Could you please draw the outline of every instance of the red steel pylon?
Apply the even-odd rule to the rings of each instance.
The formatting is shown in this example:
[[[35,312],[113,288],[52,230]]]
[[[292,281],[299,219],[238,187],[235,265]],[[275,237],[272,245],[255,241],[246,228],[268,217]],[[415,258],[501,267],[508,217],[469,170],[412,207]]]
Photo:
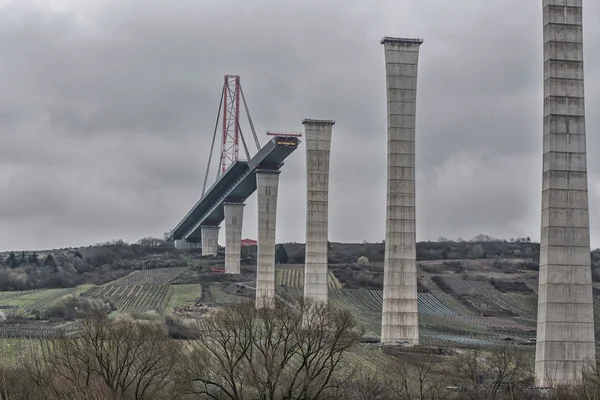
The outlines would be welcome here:
[[[221,161],[221,174],[223,174],[231,164],[238,160],[239,154],[239,121],[240,79],[239,75],[225,75],[224,79],[223,94],[223,107],[224,111],[223,115],[222,138]]]

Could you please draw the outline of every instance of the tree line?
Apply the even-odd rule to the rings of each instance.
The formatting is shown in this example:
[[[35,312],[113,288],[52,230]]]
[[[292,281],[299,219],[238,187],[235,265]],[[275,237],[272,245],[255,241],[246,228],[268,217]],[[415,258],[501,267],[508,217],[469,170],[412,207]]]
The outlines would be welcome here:
[[[532,242],[530,238],[495,239],[488,235],[481,234],[468,241],[460,238],[455,241],[441,236],[437,241],[424,241],[416,243],[417,260],[441,260],[495,258],[530,258],[537,262],[539,258],[539,243]],[[328,242],[328,264],[344,264],[355,263],[360,257],[364,257],[371,262],[379,263],[384,261],[385,242],[372,243],[366,242],[360,243],[346,243]],[[283,243],[276,246],[276,262],[284,264],[304,264],[305,250],[305,243]],[[249,264],[256,263],[256,246],[243,246],[242,251],[242,260]]]
[[[173,252],[172,245],[160,239],[152,238],[143,238],[135,244],[130,245],[121,240],[114,241],[76,249],[63,249],[51,251],[40,257],[39,252],[10,252],[4,256],[0,255],[0,291],[71,287],[86,283],[101,284],[119,278],[135,269],[156,268],[172,265],[167,261],[148,256],[160,254],[166,254],[165,259],[179,259],[181,255]]]

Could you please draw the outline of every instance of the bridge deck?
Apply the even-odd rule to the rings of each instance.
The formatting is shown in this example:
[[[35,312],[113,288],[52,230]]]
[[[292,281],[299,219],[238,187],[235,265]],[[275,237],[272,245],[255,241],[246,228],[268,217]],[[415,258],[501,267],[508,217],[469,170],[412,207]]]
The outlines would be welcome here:
[[[224,202],[243,202],[256,191],[256,171],[260,169],[269,169],[280,170],[284,160],[298,147],[300,140],[296,137],[277,136],[272,138],[250,161],[237,161],[228,168],[206,192],[204,196],[196,203],[170,234],[170,240],[176,240],[201,241],[200,225],[207,225],[218,226],[224,219]]]

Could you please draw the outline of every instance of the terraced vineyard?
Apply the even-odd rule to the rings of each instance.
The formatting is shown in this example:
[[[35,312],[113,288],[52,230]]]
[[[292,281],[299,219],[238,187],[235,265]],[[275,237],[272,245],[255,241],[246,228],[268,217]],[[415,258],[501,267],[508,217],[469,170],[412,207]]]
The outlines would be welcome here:
[[[600,320],[600,295],[595,295],[593,300],[594,302],[594,317],[597,324]]]
[[[524,317],[526,319],[535,319],[537,312],[537,296],[534,292],[528,293],[505,293],[498,291],[488,280],[466,280],[459,277],[449,277],[443,276],[442,280],[456,296],[461,296],[463,302],[481,312],[487,310],[494,312],[512,313],[512,315]]]
[[[381,326],[381,305],[372,294],[370,290],[362,289],[341,289],[337,290],[333,290],[329,292],[329,297],[331,304],[338,308],[350,311],[356,320],[359,327],[363,329],[366,334],[372,334],[379,335]]]
[[[488,280],[469,280],[463,279],[459,276],[447,276],[439,276],[445,284],[449,286],[452,291],[457,294],[464,295],[488,295],[497,291],[489,282]]]
[[[2,338],[0,341],[0,365],[8,367],[9,366],[23,365],[25,363],[34,359],[41,359],[43,355],[47,354],[52,351],[53,343],[51,339],[23,338],[13,338],[15,339]]]
[[[430,315],[453,316],[458,316],[458,313],[450,308],[431,293],[418,293],[418,310],[419,314]],[[380,311],[381,310],[383,299],[383,291],[379,290],[371,290],[369,291],[375,299],[379,306]]]
[[[455,308],[453,302],[447,301],[453,297],[426,292],[419,292],[418,297],[419,323],[421,330],[421,337],[425,343],[445,345],[455,344],[468,345],[479,345],[508,336],[515,336],[526,337],[534,326],[529,321],[516,318],[486,317],[463,313],[461,308]],[[382,297],[382,290],[352,289],[335,289],[329,291],[329,300],[331,304],[338,308],[350,311],[357,322],[358,327],[368,335],[379,335],[381,327]],[[277,290],[285,297],[302,298],[302,288],[298,287],[285,288],[281,287]]]
[[[103,286],[92,289],[85,294],[89,297],[102,298],[109,299],[119,311],[136,312],[152,311],[161,312],[165,309],[167,303],[173,291],[173,289],[168,285],[111,285]]]
[[[304,287],[304,268],[287,268],[283,269],[276,270],[276,286],[295,287]],[[331,289],[341,289],[342,285],[332,272],[328,272],[328,287]]]
[[[178,267],[176,268],[165,268],[134,271],[128,275],[106,284],[92,289],[84,293],[88,297],[103,298],[111,301],[118,311],[131,312],[136,312],[155,311],[161,314],[165,310],[174,290],[169,283],[188,268],[186,267]]]
[[[140,270],[135,271],[123,277],[109,283],[106,285],[163,285],[168,284],[184,271],[188,269],[188,267],[178,267],[174,268],[164,268]]]
[[[360,328],[364,329],[367,334],[379,334],[380,330],[382,305],[382,290],[354,289],[335,289],[329,291],[329,299],[332,305],[341,309],[349,310],[355,318]],[[418,293],[418,307],[420,315],[426,315],[449,318],[462,319],[463,317],[431,293]],[[298,298],[302,297],[303,293],[300,287],[281,288],[287,296]]]

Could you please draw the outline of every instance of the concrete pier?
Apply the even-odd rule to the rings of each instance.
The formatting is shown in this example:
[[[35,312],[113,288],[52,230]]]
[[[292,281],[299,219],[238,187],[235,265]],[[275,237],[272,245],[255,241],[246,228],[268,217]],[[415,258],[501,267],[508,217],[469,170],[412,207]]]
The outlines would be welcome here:
[[[388,130],[387,139],[388,156],[387,171],[387,195],[383,301],[381,342],[385,345],[404,343],[410,346],[419,344],[417,296],[415,198],[415,133],[417,77],[419,50],[423,40],[385,37],[380,42],[384,45],[386,74]]]
[[[258,238],[257,261],[256,302],[256,308],[271,307],[275,296],[275,255],[277,200],[278,194],[279,170],[257,170],[256,175],[258,201],[257,205],[258,209]]]
[[[176,240],[175,239],[174,244],[175,249],[179,249],[183,250],[184,249],[188,249],[189,247],[186,241],[184,240]]]
[[[536,384],[541,386],[573,383],[581,379],[581,371],[586,360],[595,361],[595,344],[590,249],[584,98],[583,45],[582,24],[582,0],[543,0],[544,79],[543,178],[537,337],[535,366]]]
[[[330,151],[332,128],[335,122],[331,120],[321,120],[305,119],[302,121],[305,130],[307,177],[306,239],[305,268],[304,299],[314,302],[327,302],[328,290],[327,284],[328,264],[328,200]]]
[[[219,226],[215,226],[201,225],[201,236],[202,256],[216,256],[218,249],[218,244]]]
[[[241,246],[242,228],[244,203],[228,202],[224,204],[225,230],[226,239],[225,252],[225,272],[231,274],[240,274]]]
[[[181,250],[186,250],[197,249],[201,248],[201,244],[197,242],[189,242],[185,240],[175,240],[174,243],[175,248]]]

